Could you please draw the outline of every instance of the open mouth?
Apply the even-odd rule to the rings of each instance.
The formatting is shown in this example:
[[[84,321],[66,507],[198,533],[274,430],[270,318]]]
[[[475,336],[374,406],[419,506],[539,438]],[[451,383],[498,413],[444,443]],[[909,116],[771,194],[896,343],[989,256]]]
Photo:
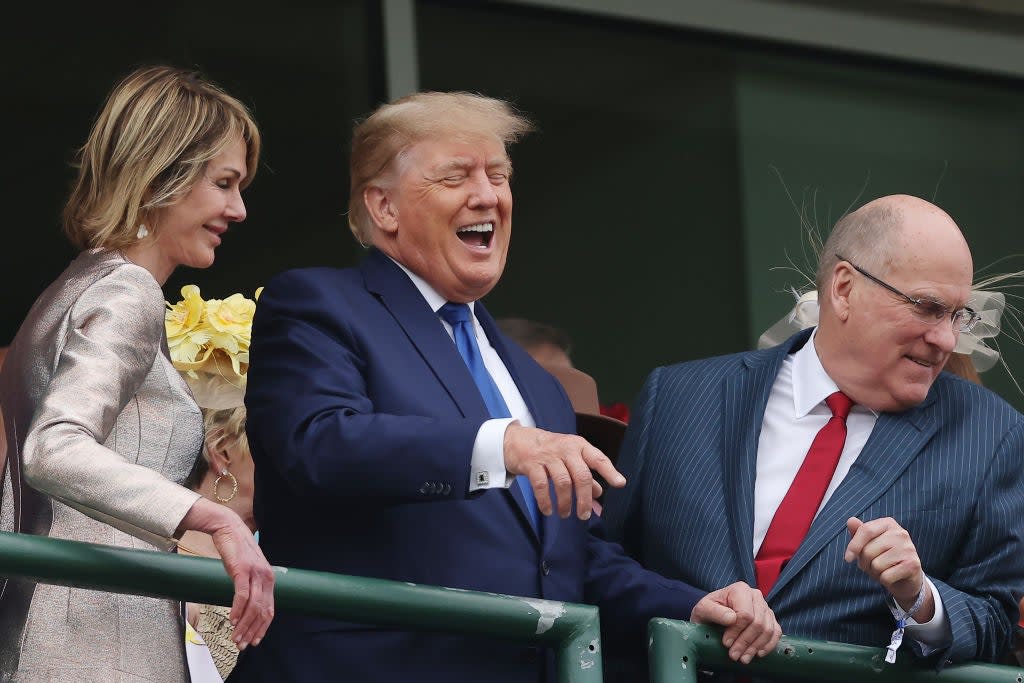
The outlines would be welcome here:
[[[468,246],[475,248],[485,249],[490,246],[494,232],[494,224],[490,222],[486,222],[462,227],[457,230],[457,237]]]
[[[907,355],[905,358],[923,367],[928,368],[933,367],[934,363],[918,358]]]

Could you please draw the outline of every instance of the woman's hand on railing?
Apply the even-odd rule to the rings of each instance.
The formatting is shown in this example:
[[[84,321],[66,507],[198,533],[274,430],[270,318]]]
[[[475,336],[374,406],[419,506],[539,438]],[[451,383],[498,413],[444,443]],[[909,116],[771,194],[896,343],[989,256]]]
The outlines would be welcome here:
[[[234,628],[233,640],[242,651],[250,644],[258,645],[265,634],[274,616],[274,574],[251,531],[234,511],[205,499],[199,498],[182,521],[180,529],[192,529],[210,534],[227,572],[234,584],[235,591],[230,614],[230,620]]]

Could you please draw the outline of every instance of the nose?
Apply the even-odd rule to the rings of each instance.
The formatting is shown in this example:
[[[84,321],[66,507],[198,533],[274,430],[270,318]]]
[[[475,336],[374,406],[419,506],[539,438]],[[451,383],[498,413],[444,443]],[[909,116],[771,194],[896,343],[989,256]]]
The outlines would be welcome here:
[[[946,319],[934,325],[928,325],[929,328],[924,337],[927,342],[937,347],[944,352],[948,353],[952,352],[956,345],[958,340],[959,330],[954,330],[950,320]]]
[[[225,216],[229,221],[236,222],[240,222],[244,221],[247,215],[246,208],[239,189],[237,187],[232,194],[225,211]]]
[[[495,207],[498,202],[498,196],[494,186],[490,183],[490,178],[484,173],[473,174],[470,194],[467,203],[468,208],[473,209],[487,209]]]

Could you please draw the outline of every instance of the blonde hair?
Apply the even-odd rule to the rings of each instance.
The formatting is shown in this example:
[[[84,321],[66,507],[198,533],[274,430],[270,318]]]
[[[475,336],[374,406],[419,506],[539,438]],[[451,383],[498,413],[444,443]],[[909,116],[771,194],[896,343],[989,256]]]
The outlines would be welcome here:
[[[506,101],[466,92],[420,92],[381,106],[354,128],[350,164],[349,226],[358,241],[365,245],[371,244],[374,224],[363,201],[364,190],[387,173],[397,158],[412,145],[423,140],[447,138],[464,139],[492,136],[498,139],[507,147],[534,129],[533,123]]]
[[[205,437],[201,457],[197,458],[192,470],[183,485],[193,490],[198,490],[203,478],[210,469],[209,452],[211,448],[219,447],[225,450],[236,448],[243,450],[246,454],[250,454],[246,430],[247,411],[244,404],[233,408],[221,409],[202,408],[205,430]]]
[[[78,175],[64,209],[63,226],[70,241],[80,249],[99,247],[114,249],[128,246],[137,240],[137,229],[149,211],[174,204],[188,192],[205,171],[207,163],[239,139],[245,143],[248,174],[242,186],[250,184],[257,169],[261,141],[259,131],[247,107],[196,72],[165,66],[150,66],[132,72],[110,92],[84,144],[77,152]]]

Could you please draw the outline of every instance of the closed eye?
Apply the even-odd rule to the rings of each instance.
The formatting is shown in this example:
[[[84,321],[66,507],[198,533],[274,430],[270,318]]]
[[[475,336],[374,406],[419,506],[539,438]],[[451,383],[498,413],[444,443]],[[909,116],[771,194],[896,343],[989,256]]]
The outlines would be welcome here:
[[[944,305],[938,302],[930,300],[921,300],[914,305],[921,316],[933,318],[936,320],[941,320],[950,315],[952,311]]]

